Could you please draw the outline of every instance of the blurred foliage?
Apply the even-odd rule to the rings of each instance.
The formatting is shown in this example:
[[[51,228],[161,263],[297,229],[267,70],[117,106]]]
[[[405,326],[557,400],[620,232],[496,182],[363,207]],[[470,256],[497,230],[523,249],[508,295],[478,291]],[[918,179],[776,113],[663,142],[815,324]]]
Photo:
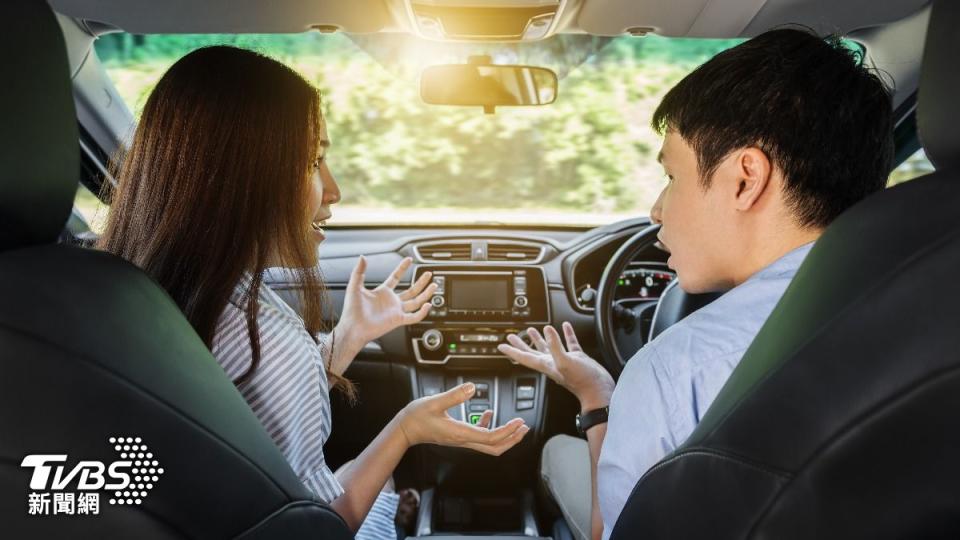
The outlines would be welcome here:
[[[102,36],[95,49],[124,100],[137,114],[150,90],[165,70],[179,57],[199,47],[223,43],[256,50],[290,65],[321,89],[331,139],[330,164],[344,192],[343,207],[463,211],[489,209],[517,210],[517,221],[544,209],[561,211],[565,221],[601,223],[629,215],[645,215],[663,186],[662,171],[655,159],[661,141],[649,126],[652,113],[667,90],[698,65],[741,40],[674,39],[654,36],[609,38],[581,35],[561,35],[533,44],[460,44],[434,43],[403,34],[347,35],[296,34],[278,35],[133,35],[120,33]],[[425,65],[464,61],[472,54],[490,54],[496,63],[528,63],[552,68],[561,76],[558,100],[548,107],[500,108],[495,115],[486,115],[478,108],[428,106],[419,100],[417,76]]]
[[[892,171],[888,179],[888,187],[902,183],[933,172],[934,168],[927,158],[924,151],[918,150]]]
[[[570,210],[572,216],[610,213],[645,214],[662,187],[662,172],[655,160],[660,138],[649,128],[650,115],[664,93],[691,69],[740,40],[708,40],[562,35],[534,44],[438,44],[399,34],[357,36],[308,34],[282,35],[148,35],[112,34],[99,38],[95,49],[120,93],[136,114],[159,77],[177,58],[201,46],[228,44],[256,50],[291,65],[321,89],[333,146],[329,160],[344,193],[344,205],[391,208],[493,208]],[[562,77],[557,102],[538,108],[500,108],[495,115],[484,115],[480,109],[423,105],[418,96],[417,75],[428,64],[465,61],[470,54],[492,54],[495,63],[530,63],[552,68]]]

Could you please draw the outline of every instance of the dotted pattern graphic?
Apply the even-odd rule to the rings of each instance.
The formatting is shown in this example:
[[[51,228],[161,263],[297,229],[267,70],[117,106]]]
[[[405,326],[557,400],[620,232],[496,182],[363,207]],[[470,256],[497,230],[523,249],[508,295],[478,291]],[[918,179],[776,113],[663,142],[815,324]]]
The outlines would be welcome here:
[[[139,505],[158,481],[164,470],[140,437],[109,437],[109,442],[120,455],[120,459],[132,462],[133,468],[129,471],[133,473],[132,480],[123,490],[114,492],[109,500],[110,505]]]

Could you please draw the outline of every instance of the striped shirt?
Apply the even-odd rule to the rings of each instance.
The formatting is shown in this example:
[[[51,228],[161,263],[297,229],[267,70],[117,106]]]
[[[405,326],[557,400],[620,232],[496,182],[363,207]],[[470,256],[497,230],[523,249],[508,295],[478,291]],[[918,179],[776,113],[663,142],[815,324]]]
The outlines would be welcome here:
[[[328,385],[325,367],[327,354],[324,340],[318,344],[307,331],[300,316],[273,291],[265,283],[259,289],[259,311],[257,316],[261,354],[258,366],[250,380],[239,386],[239,390],[302,482],[324,502],[329,503],[342,494],[344,490],[324,460],[323,446],[329,437],[332,427]],[[249,369],[252,355],[247,329],[245,295],[251,281],[249,276],[245,276],[235,289],[219,320],[211,352],[231,379],[235,380]]]
[[[257,319],[261,352],[259,364],[251,378],[240,386],[239,390],[302,482],[322,501],[329,504],[343,493],[343,488],[325,462],[323,449],[332,429],[329,389],[325,368],[329,354],[323,334],[316,342],[305,328],[302,318],[273,290],[263,283],[258,294],[259,308]],[[249,369],[252,356],[246,321],[245,296],[251,282],[250,275],[245,275],[235,289],[219,320],[211,352],[231,379],[235,380]],[[380,493],[356,535],[357,540],[397,539],[397,532],[393,521],[399,502],[397,493]]]

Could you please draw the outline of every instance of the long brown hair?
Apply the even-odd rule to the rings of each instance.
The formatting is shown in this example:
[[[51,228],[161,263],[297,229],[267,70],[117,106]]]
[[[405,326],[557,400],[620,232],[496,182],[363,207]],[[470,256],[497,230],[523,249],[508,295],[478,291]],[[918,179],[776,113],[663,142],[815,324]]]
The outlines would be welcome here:
[[[322,115],[319,91],[286,65],[251,51],[227,46],[215,46],[195,50],[177,61],[163,76],[147,99],[130,147],[114,164],[118,187],[105,193],[112,203],[105,231],[97,247],[121,256],[143,269],[169,292],[208,347],[212,347],[218,320],[243,274],[250,270],[252,279],[244,300],[252,357],[250,368],[234,382],[239,385],[250,379],[261,358],[257,317],[263,274],[272,253],[279,254],[281,265],[292,269],[302,287],[302,315],[307,331],[313,336],[325,329],[322,314],[323,285],[316,266],[316,245],[309,234],[310,211],[307,207],[310,174],[320,145]],[[343,386],[344,380],[328,373],[334,386]]]

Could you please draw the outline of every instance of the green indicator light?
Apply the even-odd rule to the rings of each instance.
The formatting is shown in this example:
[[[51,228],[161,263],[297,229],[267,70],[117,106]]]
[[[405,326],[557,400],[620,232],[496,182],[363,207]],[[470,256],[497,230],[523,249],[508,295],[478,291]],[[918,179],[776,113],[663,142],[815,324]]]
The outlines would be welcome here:
[[[618,285],[624,285],[624,281],[623,279],[619,279],[618,281]]]
[[[470,414],[469,417],[469,423],[474,425],[478,424],[482,416],[482,414]]]
[[[458,346],[454,343],[452,343],[448,346],[450,350],[455,350],[457,347]]]

